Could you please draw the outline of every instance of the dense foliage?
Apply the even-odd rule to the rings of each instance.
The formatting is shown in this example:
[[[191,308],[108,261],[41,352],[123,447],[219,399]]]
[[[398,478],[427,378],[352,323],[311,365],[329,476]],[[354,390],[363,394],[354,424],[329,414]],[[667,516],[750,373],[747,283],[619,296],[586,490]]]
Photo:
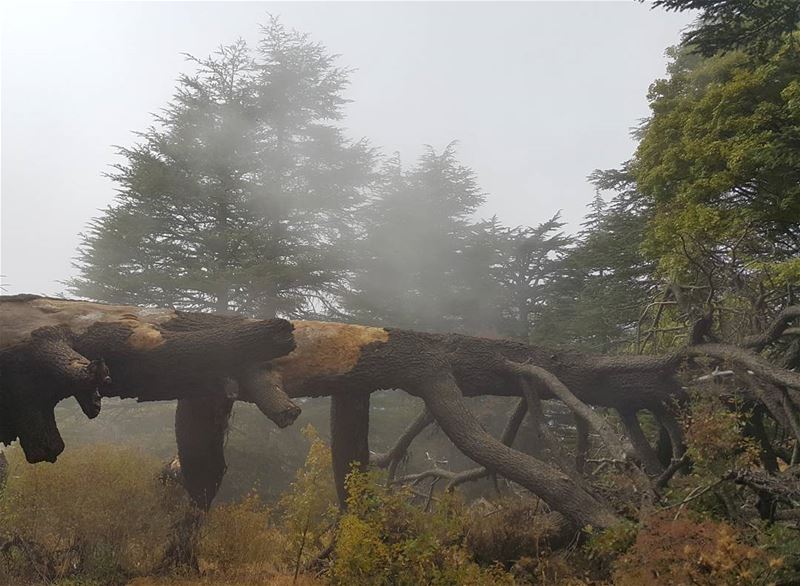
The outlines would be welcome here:
[[[780,43],[785,34],[794,32],[800,23],[800,4],[794,0],[654,0],[653,6],[675,11],[699,10],[698,23],[684,35],[683,43],[705,56],[711,56],[719,52],[737,49],[744,49],[755,54],[764,52]]]

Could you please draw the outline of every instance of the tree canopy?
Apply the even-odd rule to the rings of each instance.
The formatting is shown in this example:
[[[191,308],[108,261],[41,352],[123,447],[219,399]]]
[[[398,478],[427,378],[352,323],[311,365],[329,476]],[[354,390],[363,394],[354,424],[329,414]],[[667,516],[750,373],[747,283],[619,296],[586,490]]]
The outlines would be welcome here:
[[[343,257],[352,234],[351,211],[363,201],[363,190],[371,180],[373,154],[366,142],[348,140],[336,123],[340,120],[348,74],[323,47],[273,20],[263,28],[259,47],[254,51],[240,40],[203,59],[190,57],[198,72],[180,77],[175,97],[156,119],[156,124],[139,134],[140,144],[118,149],[124,159],[110,176],[118,186],[117,201],[92,223],[83,240],[78,264],[82,275],[69,284],[73,293],[109,302],[174,304],[191,308],[233,309],[256,315],[295,315],[317,311],[341,282],[347,266]]]
[[[654,0],[653,6],[675,11],[700,10],[697,23],[683,36],[683,44],[707,57],[725,51],[743,49],[754,55],[762,53],[780,43],[783,36],[794,31],[800,23],[800,4],[795,0]]]

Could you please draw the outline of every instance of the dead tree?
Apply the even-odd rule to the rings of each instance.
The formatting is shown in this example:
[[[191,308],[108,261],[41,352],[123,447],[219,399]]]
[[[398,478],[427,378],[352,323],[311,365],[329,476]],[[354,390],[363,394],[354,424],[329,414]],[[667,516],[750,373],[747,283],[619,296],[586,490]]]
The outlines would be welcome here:
[[[778,386],[795,398],[800,390],[800,374],[777,368],[757,355],[737,347],[714,344],[693,345],[666,356],[595,356],[572,351],[557,351],[506,340],[492,340],[453,334],[431,334],[404,330],[329,323],[295,321],[296,351],[273,361],[272,375],[290,397],[332,396],[331,424],[334,471],[340,499],[344,499],[344,479],[352,461],[363,467],[370,463],[367,440],[370,392],[381,389],[401,389],[424,400],[427,406],[388,453],[374,457],[375,464],[393,467],[402,456],[416,435],[435,420],[457,447],[481,467],[466,474],[466,480],[488,473],[501,475],[531,490],[576,527],[606,527],[620,518],[576,471],[560,462],[546,462],[510,448],[520,415],[516,409],[501,439],[490,437],[467,407],[462,397],[483,395],[520,396],[528,402],[556,398],[569,406],[585,433],[590,430],[602,439],[615,464],[630,470],[645,502],[651,502],[673,473],[685,464],[682,432],[671,410],[687,396],[675,374],[688,358],[702,357],[740,365],[748,377],[760,384]],[[641,411],[650,412],[668,433],[673,458],[666,471],[658,462],[635,417]],[[618,438],[596,410],[599,406],[620,413],[628,431],[627,437]],[[192,441],[178,430],[178,445]],[[781,405],[793,409],[785,400]]]
[[[684,458],[681,431],[670,409],[687,397],[675,374],[687,358],[708,358],[725,362],[739,369],[758,391],[772,399],[768,408],[787,425],[796,420],[800,374],[776,367],[750,350],[714,343],[689,346],[668,356],[596,356],[565,349],[559,351],[510,341],[323,322],[278,320],[263,322],[202,314],[183,314],[170,310],[146,310],[37,298],[4,300],[12,309],[9,320],[22,334],[14,343],[3,342],[3,395],[15,400],[2,410],[5,420],[12,421],[49,387],[26,380],[23,373],[48,372],[32,332],[48,327],[63,327],[70,334],[64,344],[86,361],[104,361],[113,381],[101,393],[138,397],[143,400],[178,398],[177,436],[184,476],[195,499],[206,506],[215,494],[224,473],[222,443],[231,400],[254,400],[267,415],[284,424],[297,414],[289,398],[332,396],[332,447],[335,476],[340,499],[344,499],[344,478],[352,463],[368,466],[369,394],[380,389],[401,389],[424,400],[427,411],[387,458],[390,462],[402,453],[431,417],[462,452],[491,473],[500,475],[532,491],[575,527],[607,527],[620,519],[611,506],[583,479],[573,462],[560,458],[548,462],[513,449],[508,437],[497,439],[488,434],[466,405],[462,397],[483,395],[520,396],[530,409],[537,411],[540,400],[557,399],[569,406],[584,433],[590,431],[601,438],[614,464],[630,469],[645,498],[656,496],[651,477],[661,471],[648,451],[633,419],[638,412],[650,411],[668,433],[675,463]],[[595,407],[623,413],[629,437],[617,438]],[[77,393],[71,378],[47,378],[59,383],[60,397]],[[9,386],[5,378],[6,363],[13,372]],[[777,336],[789,331],[786,327],[770,329]],[[29,361],[27,370],[18,368],[15,361]]]
[[[279,425],[288,425],[298,416],[300,409],[275,387],[259,384],[269,360],[293,351],[292,325],[284,320],[252,320],[170,310],[106,305],[25,295],[0,297],[0,442],[7,445],[18,438],[29,462],[54,461],[64,448],[54,417],[54,407],[62,398],[75,397],[86,415],[91,418],[99,413],[101,396],[134,397],[141,401],[231,397],[254,402]]]

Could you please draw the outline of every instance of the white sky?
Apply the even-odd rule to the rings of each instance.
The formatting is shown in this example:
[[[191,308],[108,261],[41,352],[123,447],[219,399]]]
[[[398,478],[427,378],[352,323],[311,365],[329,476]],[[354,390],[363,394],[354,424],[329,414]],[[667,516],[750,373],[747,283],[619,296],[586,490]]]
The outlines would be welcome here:
[[[60,281],[74,275],[72,264],[80,230],[114,199],[114,185],[102,175],[116,159],[112,145],[132,145],[133,131],[144,130],[172,96],[178,74],[192,69],[180,53],[203,56],[240,36],[254,43],[267,13],[280,15],[285,25],[305,32],[342,56],[339,64],[356,68],[347,95],[352,100],[343,123],[353,138],[367,137],[387,155],[397,150],[411,164],[426,143],[440,149],[457,139],[459,159],[475,170],[488,199],[478,216],[497,214],[508,225],[537,224],[561,209],[571,229],[576,228],[594,191],[585,178],[595,168],[610,168],[629,158],[635,145],[628,132],[648,113],[646,95],[650,83],[665,73],[665,48],[678,42],[681,30],[692,20],[688,14],[669,14],[635,2],[437,3],[83,2],[4,1],[2,10],[1,227],[0,272],[5,293],[61,293]]]

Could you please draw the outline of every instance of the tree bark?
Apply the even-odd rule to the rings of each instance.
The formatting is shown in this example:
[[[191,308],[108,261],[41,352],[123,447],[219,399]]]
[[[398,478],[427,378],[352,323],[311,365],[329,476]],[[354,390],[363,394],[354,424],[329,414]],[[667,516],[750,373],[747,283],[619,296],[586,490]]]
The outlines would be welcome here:
[[[364,470],[369,463],[369,450],[368,439],[370,394],[335,395],[331,396],[331,449],[334,479],[340,506],[346,508],[347,493],[346,488],[346,478],[354,464],[360,469]]]
[[[175,429],[182,482],[194,503],[203,510],[208,510],[219,489],[227,467],[224,455],[224,445],[233,402],[224,396],[181,399],[178,403],[175,418]]]
[[[54,419],[54,406],[63,399],[74,395],[88,417],[99,414],[101,396],[135,397],[140,400],[164,400],[202,396],[223,397],[228,381],[294,349],[291,323],[285,320],[246,320],[239,317],[179,312],[169,309],[152,309],[46,298],[30,295],[0,296],[0,442],[7,444],[19,438],[28,462],[54,461],[65,447]],[[251,384],[249,400],[256,400],[258,392]],[[296,408],[275,416],[291,418]],[[263,393],[276,393],[265,387]]]
[[[664,469],[659,460],[656,453],[645,436],[638,419],[637,412],[629,410],[618,410],[620,418],[638,458],[647,473],[652,476],[657,476],[663,473]]]
[[[297,416],[291,397],[332,396],[332,427],[334,466],[340,500],[345,500],[343,481],[353,461],[364,466],[369,456],[367,439],[369,394],[380,389],[401,389],[423,398],[434,418],[459,449],[482,466],[530,489],[578,528],[588,524],[604,528],[618,519],[611,509],[561,470],[517,451],[487,434],[465,405],[461,397],[484,395],[525,396],[526,384],[535,381],[539,400],[558,398],[599,435],[614,457],[624,458],[632,453],[591,407],[604,407],[633,412],[648,408],[669,432],[675,462],[683,458],[681,427],[665,407],[687,398],[675,374],[686,357],[705,357],[730,362],[735,368],[751,370],[753,378],[795,393],[800,387],[800,374],[779,368],[748,350],[714,343],[690,346],[667,356],[595,356],[568,350],[555,350],[511,341],[322,322],[272,320],[258,321],[234,317],[107,305],[24,296],[0,299],[0,367],[4,373],[0,399],[0,439],[6,443],[28,432],[26,455],[33,460],[54,458],[63,447],[51,410],[65,392],[75,394],[92,379],[89,365],[104,363],[112,378],[102,395],[134,396],[142,400],[181,399],[176,420],[185,474],[196,499],[206,506],[215,493],[225,468],[222,446],[232,399],[250,400],[281,425]]]
[[[620,520],[615,513],[605,504],[575,484],[572,478],[540,461],[510,448],[487,433],[463,402],[455,380],[451,377],[442,377],[431,381],[424,387],[417,390],[447,435],[462,452],[480,464],[523,486],[539,496],[553,509],[561,513],[579,528],[589,525],[602,528],[611,526]]]

